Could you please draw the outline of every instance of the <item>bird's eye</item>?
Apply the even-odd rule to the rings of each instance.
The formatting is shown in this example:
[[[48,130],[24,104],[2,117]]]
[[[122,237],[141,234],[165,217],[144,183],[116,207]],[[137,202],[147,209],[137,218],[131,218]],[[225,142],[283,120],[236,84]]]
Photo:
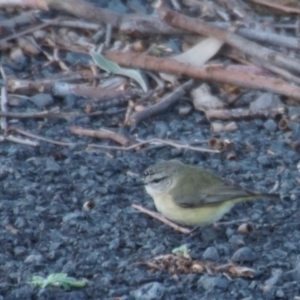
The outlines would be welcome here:
[[[163,182],[164,181],[168,178],[166,177],[162,177],[158,178],[153,178],[151,181],[151,183],[155,183],[154,184]]]
[[[160,179],[153,179],[152,183],[153,182],[154,183],[158,183],[162,180]]]

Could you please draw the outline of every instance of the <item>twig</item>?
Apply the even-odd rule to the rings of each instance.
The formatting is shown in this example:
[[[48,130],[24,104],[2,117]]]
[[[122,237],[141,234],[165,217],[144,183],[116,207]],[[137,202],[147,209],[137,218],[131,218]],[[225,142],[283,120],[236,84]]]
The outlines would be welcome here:
[[[72,126],[70,129],[71,133],[75,134],[80,135],[88,136],[100,139],[109,139],[114,141],[124,146],[128,146],[131,142],[129,139],[124,136],[110,130],[104,129],[95,130],[80,128],[82,127]]]
[[[216,81],[222,83],[227,83],[247,88],[264,90],[294,98],[300,100],[300,88],[289,84],[285,81],[277,78],[271,78],[227,69],[226,67],[219,66],[211,66],[195,67],[189,64],[178,62],[172,59],[154,57],[142,54],[132,53],[127,53],[112,51],[106,51],[105,56],[110,59],[119,64],[128,67],[139,68],[161,72],[201,79],[208,81]]]
[[[13,131],[28,137],[33,138],[57,145],[62,146],[67,146],[71,147],[75,145],[75,143],[70,143],[66,142],[56,141],[51,139],[45,138],[41,136],[33,134],[24,130],[14,127],[9,127],[9,130],[12,131]]]
[[[62,1],[58,0],[47,0],[47,4],[49,8],[57,10],[64,11],[73,15],[77,17],[85,19],[91,21],[96,21],[101,24],[105,23],[110,24],[115,27],[118,27],[121,17],[119,14],[115,13],[110,10],[98,8],[91,3],[81,0],[66,0]]]
[[[35,141],[31,141],[22,139],[11,135],[7,135],[9,136],[5,136],[5,140],[11,141],[17,143],[30,146],[38,147],[39,145],[39,143]]]
[[[128,125],[135,125],[148,118],[152,116],[160,113],[165,111],[172,105],[173,105],[180,100],[182,96],[186,94],[186,92],[190,90],[194,86],[195,82],[194,80],[189,80],[180,86],[176,88],[173,92],[164,97],[160,102],[151,106],[150,107],[138,112],[133,113],[131,117],[130,117],[128,121]]]
[[[0,39],[0,44],[4,43],[13,39],[16,39],[29,33],[40,30],[47,27],[51,25],[53,25],[58,21],[56,20],[50,20],[52,21],[48,21],[45,23],[34,26],[31,27],[27,29],[9,36],[5,38]]]
[[[56,96],[66,96],[72,94],[82,97],[91,98],[96,101],[109,102],[107,101],[113,102],[114,105],[119,103],[121,104],[135,97],[140,94],[137,90],[134,90],[129,88],[125,90],[119,90],[101,87],[102,86],[89,86],[82,84],[72,84],[64,82],[59,78],[55,77],[41,80],[22,80],[15,78],[9,78],[7,82],[7,87],[8,91],[15,93],[18,91],[20,91],[27,94],[38,93],[42,90],[45,93],[51,93]],[[65,80],[65,78],[61,78]]]
[[[244,118],[273,118],[277,116],[277,115],[281,115],[285,113],[285,108],[283,107],[277,107],[279,108],[275,108],[268,110],[256,110],[237,108],[239,109],[215,109],[209,110],[205,112],[207,119],[211,119],[234,120]]]
[[[292,13],[296,14],[300,14],[300,9],[295,8],[282,5],[266,1],[260,0],[249,0],[252,2],[266,6],[272,8],[280,10],[288,14]]]
[[[75,20],[70,20],[70,18],[65,18],[65,19],[61,17],[53,26],[68,27],[72,28],[76,28],[88,30],[92,30],[96,31],[100,29],[102,26],[96,23],[92,23],[88,21],[79,20],[76,18],[73,19]],[[46,22],[45,20],[44,22]]]
[[[107,49],[109,47],[111,43],[112,33],[112,26],[109,24],[107,24],[106,27],[106,31],[105,40],[104,44]]]
[[[53,111],[45,111],[41,112],[34,112],[24,113],[4,112],[0,112],[0,117],[4,117],[11,118],[20,119],[39,118],[49,118],[68,119],[74,117],[86,116],[86,114],[72,113],[65,113]]]
[[[7,80],[6,75],[2,66],[0,68],[0,72],[2,76],[3,80],[5,84],[1,89],[1,111],[5,113],[7,112],[7,102],[8,104],[7,97],[6,82]],[[6,117],[1,117],[0,122],[0,126],[2,130],[6,131],[8,126]]]
[[[283,78],[288,82],[292,82],[297,84],[300,85],[300,79],[299,77],[284,69],[278,67],[268,62],[259,60],[259,59],[245,55],[239,51],[235,49],[231,48],[232,49],[226,49],[228,50],[223,54],[232,59],[248,65],[249,66],[245,66],[230,65],[230,69],[237,68],[241,69],[244,67],[244,69],[248,67],[250,72],[252,66],[254,72],[257,72],[257,75],[267,76],[272,78],[274,74],[278,75]],[[249,65],[249,62],[251,62],[255,65]],[[256,71],[253,67],[257,67]]]
[[[45,63],[44,66],[45,67],[46,67],[54,63],[58,63],[62,70],[66,72],[69,72],[70,70],[66,64],[59,58],[59,50],[56,46],[53,50],[53,55],[52,55],[48,53],[44,50],[42,50],[43,54],[46,56],[49,61],[50,62]]]
[[[184,31],[178,29],[171,26],[167,24],[155,15],[131,14],[127,14],[122,17],[120,24],[119,31],[123,34],[132,35],[136,34],[137,35],[143,35],[143,36],[160,34],[165,35],[183,35]]]
[[[126,111],[125,115],[124,124],[125,125],[129,124],[130,122],[130,118],[134,110],[134,104],[132,100],[129,100]]]
[[[156,138],[154,138],[147,141],[138,142],[138,143],[125,147],[112,146],[93,144],[89,144],[89,147],[99,148],[113,150],[118,150],[129,151],[140,147],[144,145],[156,143],[160,143],[162,145],[166,145],[174,147],[180,149],[186,149],[194,151],[202,152],[215,153],[220,153],[220,151],[199,147],[197,147],[191,146],[187,144],[183,144],[179,142],[173,141],[164,140]]]
[[[10,29],[10,30],[14,29],[18,26],[23,26],[33,22],[35,20],[36,20],[39,14],[37,11],[38,10],[30,10],[32,11],[21,12],[20,15],[19,15],[15,17],[11,17],[0,21],[0,26],[1,28]]]
[[[268,62],[265,62],[261,63],[257,60],[250,58],[251,59],[249,60],[258,65],[260,65],[266,69],[271,71],[275,74],[279,75],[280,76],[289,82],[295,83],[299,85],[300,85],[300,81],[299,77],[294,75],[288,71],[275,66]]]
[[[116,28],[120,22],[121,16],[109,10],[99,8],[89,3],[82,0],[66,0],[62,1],[58,0],[31,1],[18,0],[12,1],[5,1],[7,2],[6,6],[10,5],[13,6],[21,5],[23,7],[28,7],[43,10],[47,10],[52,9],[69,13],[77,17],[92,21],[97,21],[101,24],[106,23],[111,24]]]
[[[67,120],[71,118],[89,117],[93,117],[103,115],[112,115],[118,113],[124,112],[124,109],[120,109],[119,111],[113,112],[96,111],[89,113],[80,113],[74,112],[68,113],[60,112],[55,110],[51,111],[35,112],[23,113],[5,112],[1,112],[0,110],[0,117],[4,117],[16,119],[20,119],[41,118],[52,118],[63,119]]]
[[[236,33],[247,39],[253,40],[273,45],[286,47],[294,49],[299,49],[299,46],[298,39],[294,37],[290,36],[281,35],[276,33],[260,30],[259,29],[245,28],[241,27],[243,28],[238,28],[236,29]],[[223,23],[217,22],[219,23],[212,23],[212,25],[226,29],[230,27],[230,23]],[[295,24],[291,25],[288,25],[295,29]],[[278,24],[274,24],[275,28],[279,26]]]
[[[1,89],[1,111],[5,112],[3,113],[7,112],[7,97],[6,88],[3,86]],[[7,121],[6,117],[1,117],[0,122],[0,128],[5,131],[6,131],[8,126],[7,125]]]
[[[191,232],[191,230],[187,228],[182,227],[176,224],[165,218],[162,214],[151,211],[142,207],[142,206],[134,204],[132,204],[132,207],[139,211],[148,215],[156,219],[178,231],[185,234],[190,234]]]
[[[278,66],[279,67],[294,71],[299,73],[300,67],[300,61],[294,58],[289,57],[273,50],[271,50],[258,44],[243,38],[239,36],[234,33],[212,25],[201,20],[193,18],[188,17],[176,12],[166,8],[161,7],[157,10],[162,19],[172,26],[186,30],[190,32],[196,33],[207,36],[212,36],[224,42],[241,51],[246,54],[258,59],[262,62],[268,62]]]

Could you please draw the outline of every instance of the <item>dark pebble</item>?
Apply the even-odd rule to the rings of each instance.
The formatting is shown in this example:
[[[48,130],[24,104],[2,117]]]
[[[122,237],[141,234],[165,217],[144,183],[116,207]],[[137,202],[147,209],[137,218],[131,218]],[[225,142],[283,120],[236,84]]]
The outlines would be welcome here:
[[[34,103],[37,107],[42,108],[46,107],[50,105],[54,102],[54,100],[51,94],[46,94],[40,93],[35,95],[30,98],[30,101]]]
[[[163,139],[167,138],[169,130],[169,129],[166,123],[164,122],[157,122],[155,123],[154,132],[155,134],[158,138]]]
[[[134,298],[136,300],[161,300],[168,299],[167,296],[167,292],[165,288],[161,283],[157,282],[153,282],[145,284],[136,290],[131,292],[131,294]]]
[[[267,167],[271,166],[272,162],[270,157],[267,155],[260,155],[257,159],[257,160],[263,167]]]
[[[27,287],[23,287],[14,289],[14,290],[5,297],[5,300],[32,300],[33,294],[32,295],[32,290],[28,285]]]
[[[244,247],[239,249],[233,254],[231,259],[234,261],[239,262],[254,262],[257,257],[254,251],[248,247]]]
[[[275,132],[276,131],[278,126],[277,127],[277,123],[272,119],[270,119],[266,121],[263,125],[265,129],[271,132]]]
[[[222,290],[226,290],[229,285],[229,283],[228,279],[222,276],[213,276],[205,274],[206,275],[201,276],[197,283],[197,286],[200,287],[204,288],[206,290],[210,290],[215,289],[217,288]]]
[[[27,249],[25,247],[21,246],[18,246],[14,248],[14,255],[16,256],[20,256],[26,253]]]
[[[208,247],[202,255],[203,260],[214,261],[218,261],[220,257],[218,253],[218,249],[217,251],[216,247]]]

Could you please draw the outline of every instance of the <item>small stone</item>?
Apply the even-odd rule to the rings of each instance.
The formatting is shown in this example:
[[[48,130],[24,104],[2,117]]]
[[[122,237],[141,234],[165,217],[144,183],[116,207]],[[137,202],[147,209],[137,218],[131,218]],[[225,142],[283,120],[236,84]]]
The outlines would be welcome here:
[[[82,213],[79,211],[75,212],[73,212],[66,214],[63,218],[63,222],[68,222],[72,220],[75,220],[82,216]]]
[[[289,121],[288,124],[289,129],[291,129],[293,133],[294,134],[298,134],[300,130],[300,126],[299,122],[291,121]]]
[[[283,276],[284,281],[294,281],[299,282],[300,278],[300,264],[299,262],[297,263],[296,264],[295,268],[290,271],[284,273]]]
[[[72,94],[71,94],[64,96],[64,106],[65,110],[70,110],[75,108],[76,101],[78,98],[78,97]]]
[[[263,167],[267,167],[271,166],[272,162],[271,163],[271,158],[267,155],[260,155],[257,159],[257,160]]]
[[[295,251],[298,247],[293,243],[288,241],[284,243],[284,248],[290,251]]]
[[[230,238],[236,233],[235,230],[231,229],[233,228],[228,227],[227,229],[226,227],[226,235],[228,239]]]
[[[229,283],[228,279],[222,276],[218,275],[216,276],[204,275],[198,280],[197,285],[200,287],[204,288],[205,290],[209,290],[217,288],[225,290],[228,287]]]
[[[220,257],[219,256],[217,249],[214,247],[208,247],[203,254],[202,257],[204,260],[213,261],[218,261]]]
[[[13,289],[6,297],[5,300],[15,300],[19,299],[26,300],[31,300],[33,297],[33,291],[31,287],[29,286],[25,286],[27,287],[17,288]]]
[[[276,291],[276,297],[281,299],[285,298],[283,299],[286,299],[284,292],[283,293],[282,289],[280,289]]]
[[[127,295],[125,295],[121,297],[120,300],[135,300],[134,297]]]
[[[192,107],[190,106],[182,106],[178,108],[178,112],[179,116],[185,116],[189,114],[192,110]]]
[[[26,252],[26,248],[22,246],[16,246],[14,249],[14,255],[18,256],[22,255]]]
[[[167,137],[169,129],[167,125],[163,122],[156,122],[155,124],[154,131],[156,136],[161,139],[165,139]]]
[[[54,102],[54,100],[51,94],[48,94],[40,93],[35,95],[30,98],[30,101],[34,103],[37,107],[42,108],[43,108],[50,105]]]
[[[166,292],[166,288],[161,283],[157,282],[152,282],[142,286],[138,289],[134,291],[131,292],[131,294],[134,298],[136,300],[162,300],[167,298]]]
[[[253,110],[268,110],[279,107],[284,107],[284,106],[279,97],[279,96],[268,92],[266,93],[264,93],[254,101],[251,103],[250,104],[250,109]]]
[[[228,240],[231,245],[233,245],[241,247],[245,246],[245,243],[243,239],[244,238],[243,236],[239,234],[234,234],[236,235],[231,236],[229,240]]]
[[[273,132],[277,130],[277,126],[278,127],[276,122],[272,119],[268,119],[263,125],[265,129],[271,132]]]
[[[248,247],[243,247],[239,249],[233,254],[231,259],[234,261],[239,262],[253,262],[256,258],[256,256],[254,252]]]
[[[61,167],[52,159],[47,159],[46,163],[46,167],[45,171],[47,172],[51,172],[58,173],[61,169]]]
[[[288,114],[289,118],[296,117],[294,116],[299,116],[300,114],[300,107],[298,106],[289,106],[288,109]]]
[[[14,48],[11,52],[9,56],[12,61],[22,66],[26,66],[25,65],[28,60],[26,56],[24,54],[22,50],[18,47],[19,48]]]
[[[32,254],[28,256],[27,256],[25,260],[24,261],[25,263],[36,264],[40,264],[44,259],[42,255],[40,254]]]
[[[288,255],[288,253],[287,252],[280,249],[274,249],[272,252],[273,257],[274,255],[274,259],[282,260],[286,258]]]

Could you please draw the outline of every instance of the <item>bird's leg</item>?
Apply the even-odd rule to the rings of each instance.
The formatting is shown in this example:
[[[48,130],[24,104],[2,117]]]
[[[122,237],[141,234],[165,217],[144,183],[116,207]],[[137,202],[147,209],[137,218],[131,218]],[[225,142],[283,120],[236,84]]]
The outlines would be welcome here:
[[[140,211],[141,212],[146,214],[156,219],[157,219],[165,224],[182,233],[189,234],[191,233],[191,230],[187,228],[183,227],[180,226],[166,218],[161,214],[156,212],[151,211],[142,207],[142,206],[134,204],[132,204],[132,207]]]

